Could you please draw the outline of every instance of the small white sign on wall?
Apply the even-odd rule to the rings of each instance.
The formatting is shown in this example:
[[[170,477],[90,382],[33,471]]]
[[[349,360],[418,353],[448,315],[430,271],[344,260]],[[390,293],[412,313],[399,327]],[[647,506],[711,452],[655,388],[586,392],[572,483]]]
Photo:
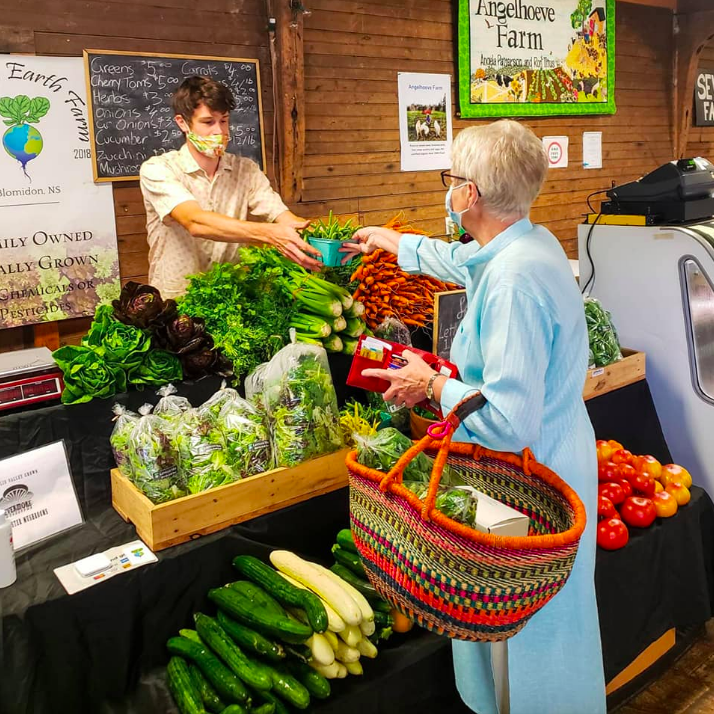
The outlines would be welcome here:
[[[451,165],[450,155],[452,138],[451,89],[451,76],[442,74],[405,73],[399,72],[398,77],[398,91],[401,155],[401,171],[414,171],[448,169]]]
[[[569,137],[565,136],[553,136],[551,137],[543,137],[543,142],[548,158],[549,164],[549,168],[568,168],[568,153]]]

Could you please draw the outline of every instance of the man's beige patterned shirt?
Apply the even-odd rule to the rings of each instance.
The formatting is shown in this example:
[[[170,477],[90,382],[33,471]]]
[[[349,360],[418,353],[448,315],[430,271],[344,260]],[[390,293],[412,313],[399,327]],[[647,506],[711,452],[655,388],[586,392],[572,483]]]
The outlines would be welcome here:
[[[194,237],[170,216],[171,211],[183,202],[195,201],[205,210],[222,214],[241,220],[253,220],[271,222],[288,209],[257,165],[248,159],[229,154],[223,156],[213,180],[209,179],[184,145],[180,150],[153,157],[143,164],[140,171],[140,183],[146,211],[149,249],[149,283],[159,289],[164,299],[184,294],[187,284],[187,276],[207,270],[212,264],[222,262],[235,262],[240,244],[219,242]]]

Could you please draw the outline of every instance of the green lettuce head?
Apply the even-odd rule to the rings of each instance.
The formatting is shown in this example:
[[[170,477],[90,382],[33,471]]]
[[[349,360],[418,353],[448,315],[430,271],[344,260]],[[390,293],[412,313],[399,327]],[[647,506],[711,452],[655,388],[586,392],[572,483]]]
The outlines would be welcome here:
[[[134,385],[140,386],[158,387],[167,383],[180,381],[184,378],[179,357],[163,350],[154,349],[145,354],[143,361],[129,374],[129,382]]]
[[[82,340],[82,346],[92,349],[109,363],[120,366],[129,371],[141,364],[146,354],[150,350],[151,340],[142,330],[131,325],[124,324],[113,318],[111,306],[104,305],[99,307],[88,333]]]
[[[53,357],[59,368],[63,371],[65,387],[62,396],[62,404],[74,404],[87,402],[96,397],[101,398],[108,398],[119,392],[126,391],[127,380],[124,370],[118,365],[108,363],[92,349],[82,346],[68,346],[60,348],[53,353]]]

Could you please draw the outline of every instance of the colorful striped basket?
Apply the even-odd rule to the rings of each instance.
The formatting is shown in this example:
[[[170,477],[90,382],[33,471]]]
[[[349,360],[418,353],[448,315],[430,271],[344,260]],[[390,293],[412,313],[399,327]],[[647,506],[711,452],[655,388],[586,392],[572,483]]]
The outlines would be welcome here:
[[[479,393],[459,404],[441,424],[430,426],[430,433],[406,452],[388,474],[359,464],[354,450],[347,455],[350,489],[351,527],[369,579],[382,596],[405,615],[427,629],[462,641],[503,641],[519,632],[533,615],[561,590],[570,575],[586,520],[585,508],[575,492],[552,471],[536,461],[528,448],[520,455],[491,451],[472,443],[452,443],[452,436],[460,422],[486,402]],[[528,537],[506,537],[480,532],[450,519],[433,507],[445,463],[459,469],[467,484],[530,517],[530,529]],[[424,451],[436,457],[427,495],[423,501],[402,484],[403,470],[416,455]]]

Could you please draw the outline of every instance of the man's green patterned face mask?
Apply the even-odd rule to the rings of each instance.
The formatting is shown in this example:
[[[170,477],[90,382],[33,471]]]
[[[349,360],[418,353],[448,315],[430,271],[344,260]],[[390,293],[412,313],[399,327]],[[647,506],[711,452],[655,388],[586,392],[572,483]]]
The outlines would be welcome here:
[[[187,132],[187,138],[197,151],[206,156],[212,158],[219,158],[224,155],[228,141],[223,134],[213,134],[205,136],[200,136],[192,132]]]

